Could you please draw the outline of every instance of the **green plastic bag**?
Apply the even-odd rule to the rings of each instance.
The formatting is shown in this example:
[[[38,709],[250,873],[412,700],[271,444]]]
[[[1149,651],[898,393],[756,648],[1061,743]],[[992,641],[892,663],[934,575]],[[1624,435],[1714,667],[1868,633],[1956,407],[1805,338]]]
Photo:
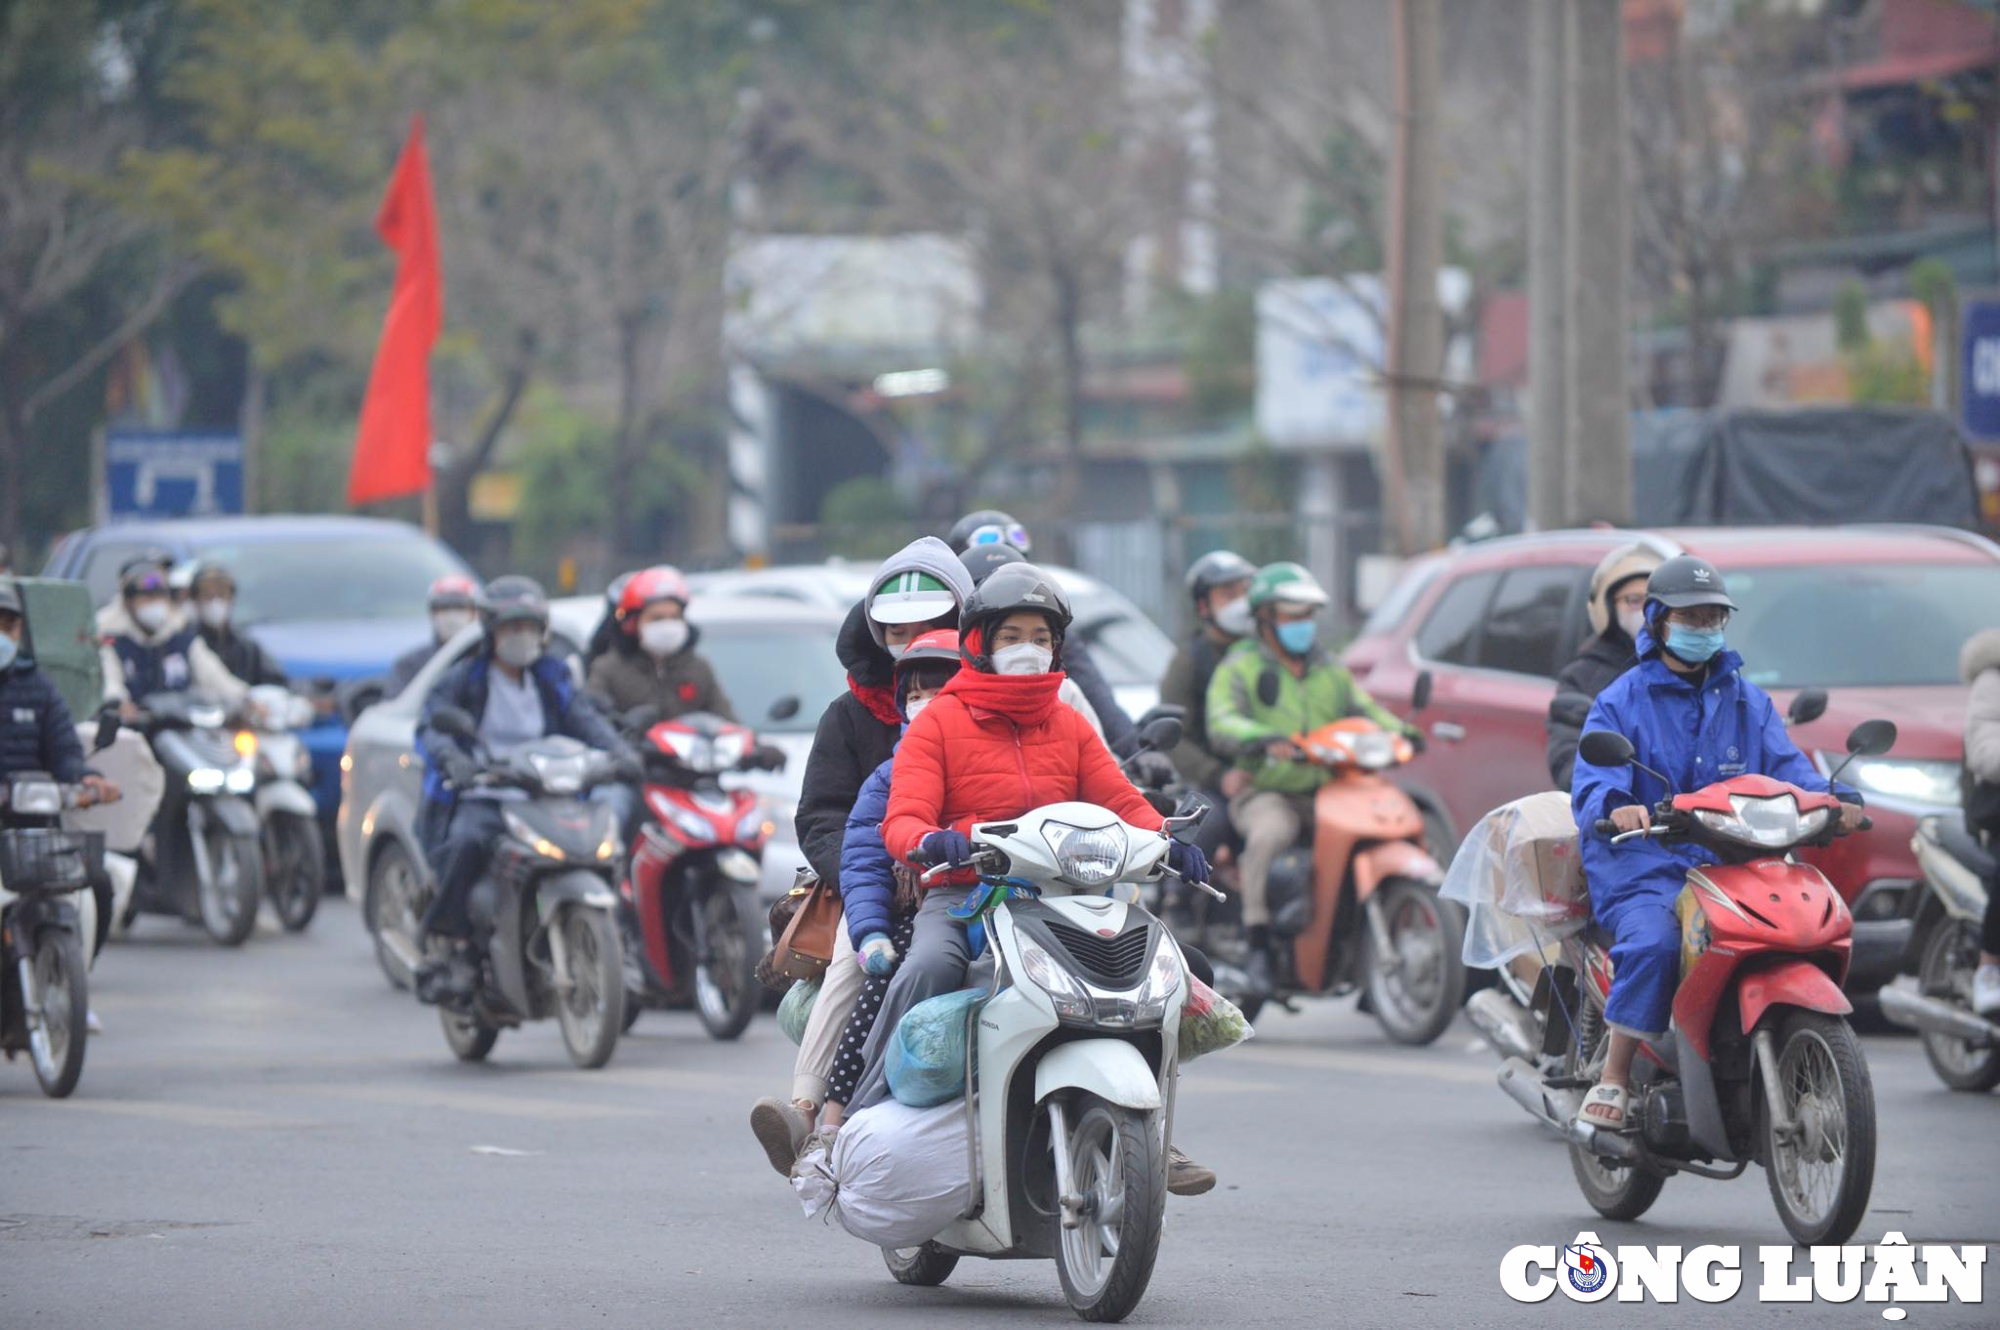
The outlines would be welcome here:
[[[936,996],[915,1005],[903,1016],[886,1050],[886,1075],[893,1097],[909,1107],[930,1107],[963,1096],[965,1088],[966,1057],[969,1019],[989,995],[985,989],[972,988]]]
[[[800,1046],[822,983],[819,978],[795,983],[786,993],[780,1002],[777,1018],[780,1029],[792,1043]]]
[[[1189,990],[1178,1023],[1178,1058],[1184,1064],[1206,1054],[1227,1049],[1251,1037],[1254,1032],[1240,1009],[1233,1003],[1190,974],[1188,978]]]

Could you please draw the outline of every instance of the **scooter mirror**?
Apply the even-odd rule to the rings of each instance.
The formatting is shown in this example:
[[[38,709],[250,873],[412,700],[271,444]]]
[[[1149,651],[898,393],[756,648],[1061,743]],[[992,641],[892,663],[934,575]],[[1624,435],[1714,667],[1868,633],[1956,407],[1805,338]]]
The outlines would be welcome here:
[[[1883,719],[1872,719],[1860,723],[1849,735],[1846,745],[1848,753],[1855,756],[1877,756],[1887,752],[1892,748],[1898,735],[1897,727],[1893,722]]]
[[[1146,724],[1140,731],[1141,740],[1151,751],[1162,752],[1169,751],[1178,746],[1184,734],[1184,725],[1178,717],[1161,716]]]
[[[437,707],[431,717],[431,723],[439,732],[454,738],[472,740],[477,738],[477,725],[468,713],[458,707],[446,705]]]
[[[1828,694],[1826,689],[1814,686],[1803,689],[1794,697],[1787,710],[1788,724],[1803,725],[1819,719],[1826,712],[1828,705]]]
[[[1426,709],[1431,701],[1434,687],[1434,676],[1427,670],[1419,673],[1414,682],[1411,700],[1411,710],[1412,716]]]
[[[795,695],[785,695],[773,701],[767,711],[767,719],[774,722],[786,721],[796,716],[801,708],[800,699]]]
[[[1635,755],[1634,747],[1624,735],[1610,731],[1597,730],[1585,733],[1581,738],[1578,752],[1584,761],[1594,766],[1607,767],[1623,766],[1632,762]]]
[[[94,752],[106,750],[114,743],[122,727],[122,718],[118,705],[112,702],[99,710],[96,720],[97,725],[93,748]]]
[[[1165,829],[1177,839],[1191,840],[1194,831],[1203,823],[1210,811],[1210,803],[1198,794],[1190,792],[1180,800],[1173,815],[1165,820]]]

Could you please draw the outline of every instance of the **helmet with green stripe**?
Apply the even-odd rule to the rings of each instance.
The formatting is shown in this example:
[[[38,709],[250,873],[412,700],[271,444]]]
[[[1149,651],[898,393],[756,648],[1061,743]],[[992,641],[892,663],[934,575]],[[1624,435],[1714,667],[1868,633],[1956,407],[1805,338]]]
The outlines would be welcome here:
[[[891,625],[929,622],[951,614],[957,609],[957,601],[951,589],[939,578],[927,572],[911,570],[893,574],[879,584],[869,602],[868,616],[878,624]]]
[[[1255,612],[1267,606],[1282,604],[1320,608],[1330,604],[1330,597],[1308,570],[1297,562],[1274,562],[1259,569],[1251,581],[1247,599],[1251,608]]]

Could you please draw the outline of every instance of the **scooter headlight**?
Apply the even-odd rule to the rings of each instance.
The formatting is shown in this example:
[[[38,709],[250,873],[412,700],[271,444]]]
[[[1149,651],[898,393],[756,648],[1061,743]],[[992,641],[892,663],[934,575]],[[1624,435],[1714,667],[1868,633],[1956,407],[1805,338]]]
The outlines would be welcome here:
[[[1059,873],[1065,880],[1082,887],[1100,886],[1117,878],[1124,867],[1128,846],[1122,826],[1116,824],[1089,828],[1049,821],[1041,828],[1044,839],[1055,856]]]
[[[191,792],[199,795],[214,794],[222,790],[227,779],[222,769],[210,767],[197,767],[189,771],[186,778],[188,786]]]
[[[1396,764],[1395,738],[1387,732],[1377,731],[1355,734],[1349,746],[1354,764],[1361,769],[1370,771],[1386,769]]]
[[[776,825],[761,802],[740,820],[735,832],[736,839],[742,843],[756,845],[761,844],[775,832]]]
[[[548,793],[558,796],[574,795],[581,790],[588,763],[585,754],[562,755],[533,753],[527,758],[539,782]]]
[[[1078,980],[1070,974],[1041,946],[1025,938],[1020,938],[1021,967],[1028,979],[1049,996],[1059,1017],[1076,1021],[1090,1022],[1096,1017],[1093,999]]]
[[[50,780],[17,780],[11,784],[9,792],[9,806],[14,813],[25,816],[54,816],[61,813],[63,805],[61,786]]]
[[[227,771],[224,782],[227,791],[234,794],[248,794],[254,791],[256,783],[256,772],[252,764],[246,763]]]
[[[1824,830],[1831,816],[1828,809],[1816,809],[1801,816],[1796,802],[1790,795],[1768,798],[1733,795],[1730,800],[1733,813],[1724,814],[1708,810],[1696,810],[1696,819],[1710,832],[1739,843],[1762,848],[1783,848],[1814,838]]]
[[[1163,1019],[1168,1004],[1181,985],[1184,969],[1178,946],[1163,930],[1137,1000],[1138,1016],[1141,1021]]]

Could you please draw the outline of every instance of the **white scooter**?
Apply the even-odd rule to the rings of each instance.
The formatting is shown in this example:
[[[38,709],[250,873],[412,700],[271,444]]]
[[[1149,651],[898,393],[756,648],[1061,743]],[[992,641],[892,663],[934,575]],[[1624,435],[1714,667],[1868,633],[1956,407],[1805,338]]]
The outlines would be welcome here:
[[[1177,1066],[1178,1023],[1188,986],[1181,951],[1162,923],[1136,903],[1106,895],[1120,884],[1152,883],[1164,870],[1169,836],[1130,825],[1105,808],[1071,801],[1042,807],[1017,818],[974,825],[970,833],[982,886],[975,891],[995,962],[993,996],[975,1010],[966,1079],[974,1202],[960,1220],[920,1247],[883,1250],[891,1273],[903,1284],[939,1285],[963,1256],[1053,1259],[1071,1307],[1087,1320],[1119,1321],[1135,1307],[1149,1283],[1162,1232]],[[1169,831],[1198,822],[1198,812],[1168,820]],[[951,870],[938,866],[925,874],[927,882]]]
[[[308,787],[312,777],[311,755],[295,731],[311,726],[317,717],[312,703],[282,687],[262,684],[249,689],[250,711],[265,718],[247,743],[255,757],[256,785],[252,800],[261,827],[266,891],[276,913],[287,931],[300,932],[310,924],[326,885],[326,852],[316,805]]]

